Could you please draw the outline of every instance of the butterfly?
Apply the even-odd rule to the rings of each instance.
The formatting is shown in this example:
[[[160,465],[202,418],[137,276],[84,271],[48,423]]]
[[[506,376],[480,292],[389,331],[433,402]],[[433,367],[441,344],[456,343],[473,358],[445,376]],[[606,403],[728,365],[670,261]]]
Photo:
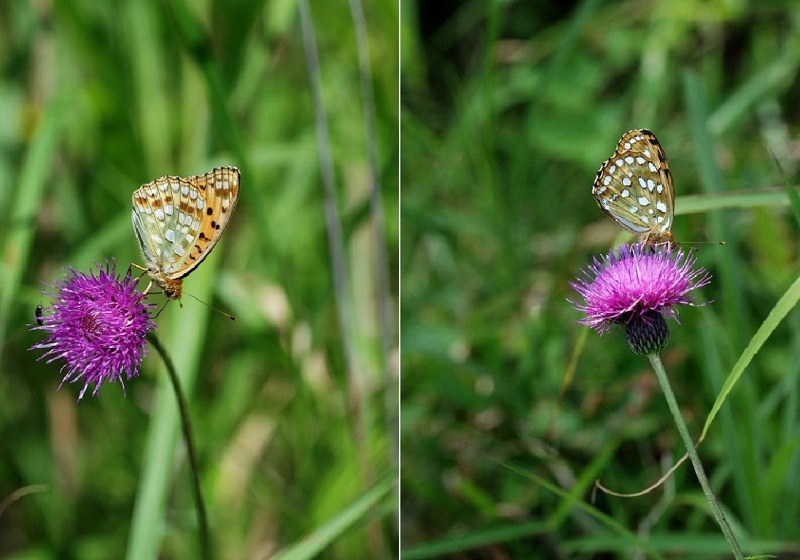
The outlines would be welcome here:
[[[671,249],[676,243],[670,230],[674,215],[674,190],[672,178],[664,150],[654,134],[649,129],[627,131],[618,142],[614,155],[603,163],[597,173],[592,189],[592,193],[602,211],[627,230],[640,235],[640,241],[647,246],[664,245]]]
[[[182,292],[182,280],[200,264],[216,245],[235,211],[240,191],[240,171],[234,167],[219,167],[206,174],[184,178],[175,176],[165,176],[143,185],[132,194],[132,216],[133,228],[151,281],[143,293],[147,294],[154,283],[171,299],[180,299]]]

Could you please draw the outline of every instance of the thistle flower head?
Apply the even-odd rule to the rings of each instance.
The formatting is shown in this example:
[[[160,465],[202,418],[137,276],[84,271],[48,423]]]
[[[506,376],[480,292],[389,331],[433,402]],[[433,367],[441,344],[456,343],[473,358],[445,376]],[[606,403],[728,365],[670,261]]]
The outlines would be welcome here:
[[[95,385],[91,396],[96,397],[102,384],[119,379],[124,392],[123,372],[130,379],[138,374],[138,368],[146,352],[145,334],[156,327],[147,310],[155,305],[142,303],[143,295],[134,289],[138,281],[129,275],[117,277],[115,265],[106,263],[105,267],[96,264],[98,272],[89,274],[69,268],[64,279],[50,285],[54,293],[44,292],[54,300],[49,313],[37,308],[36,323],[30,330],[47,332],[47,338],[30,348],[46,351],[39,359],[47,358],[47,363],[63,359],[61,370],[65,375],[61,383],[83,380],[84,385],[79,394],[78,400],[82,399],[90,383]]]
[[[644,354],[659,350],[665,346],[669,333],[664,317],[669,316],[677,320],[675,306],[691,304],[694,300],[692,291],[709,283],[711,277],[704,268],[693,268],[696,260],[692,254],[677,250],[644,248],[641,244],[620,246],[616,251],[612,251],[601,261],[596,258],[583,272],[583,276],[570,284],[584,299],[584,304],[569,300],[575,308],[586,315],[579,322],[589,326],[602,334],[616,324],[625,324],[628,342],[634,352]]]

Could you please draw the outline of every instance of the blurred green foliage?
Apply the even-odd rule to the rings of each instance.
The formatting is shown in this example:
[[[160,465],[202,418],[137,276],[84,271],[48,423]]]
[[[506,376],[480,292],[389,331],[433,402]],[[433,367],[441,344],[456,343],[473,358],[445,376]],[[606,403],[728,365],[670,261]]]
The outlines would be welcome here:
[[[675,235],[679,242],[725,240],[727,246],[699,245],[697,258],[715,277],[700,296],[707,306],[683,309],[663,359],[692,432],[697,437],[726,377],[757,329],[798,275],[797,219],[783,194],[765,206],[760,195],[798,184],[800,7],[788,2],[625,1],[404,3],[402,22],[402,170],[401,311],[402,339],[401,505],[403,558],[706,558],[731,556],[688,463],[650,493],[627,499],[594,491],[595,480],[620,493],[646,489],[682,456],[683,449],[648,361],[629,352],[620,331],[600,336],[577,324],[569,283],[591,259],[628,237],[598,209],[590,193],[596,171],[627,129],[648,127],[657,134],[669,158],[677,193]],[[800,552],[800,438],[800,315],[793,309],[767,339],[722,406],[699,453],[747,554]]]
[[[293,559],[316,555],[291,546],[316,542],[323,558],[393,557],[396,553],[396,388],[397,371],[386,371],[376,300],[398,297],[396,258],[390,259],[386,295],[376,280],[375,244],[396,256],[398,244],[397,125],[398,119],[397,4],[369,1],[364,8],[376,110],[377,177],[383,194],[385,231],[376,236],[369,211],[370,171],[354,22],[348,2],[315,3],[311,6],[337,191],[352,298],[348,343],[356,350],[353,364],[345,359],[337,306],[348,305],[334,295],[311,91],[296,1],[183,2],[74,0],[65,2],[7,2],[0,5],[0,226],[0,349],[0,556],[11,558],[197,558],[196,518],[182,440],[177,435],[173,399],[157,354],[151,352],[137,378],[126,383],[127,397],[118,384],[103,386],[99,398],[76,403],[78,386],[60,387],[59,365],[40,363],[28,348],[42,337],[28,331],[36,304],[50,304],[41,284],[61,278],[65,265],[88,271],[92,263],[115,259],[120,271],[141,260],[131,226],[130,195],[141,184],[161,176],[201,174],[218,165],[235,165],[243,171],[239,207],[217,250],[184,282],[184,291],[238,317],[233,323],[189,297],[167,306],[157,320],[159,336],[170,351],[189,394],[204,491],[217,558],[267,558],[285,549]]]

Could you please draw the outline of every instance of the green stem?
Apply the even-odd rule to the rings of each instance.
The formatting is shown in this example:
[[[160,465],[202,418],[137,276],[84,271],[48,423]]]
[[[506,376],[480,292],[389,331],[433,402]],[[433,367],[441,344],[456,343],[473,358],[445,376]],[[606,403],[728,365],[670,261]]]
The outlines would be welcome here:
[[[150,331],[147,335],[147,339],[157,351],[164,362],[177,399],[181,421],[182,430],[186,444],[193,484],[192,488],[197,510],[199,529],[200,546],[204,560],[212,560],[211,549],[206,513],[199,480],[199,470],[197,464],[194,442],[191,429],[191,423],[185,396],[182,390],[178,376],[171,359],[157,337]]]
[[[713,514],[731,548],[736,560],[744,560],[745,556],[733,533],[713,492],[687,426],[682,416],[663,365],[658,354],[654,352],[647,355],[656,374],[679,432],[687,449],[689,456]]]

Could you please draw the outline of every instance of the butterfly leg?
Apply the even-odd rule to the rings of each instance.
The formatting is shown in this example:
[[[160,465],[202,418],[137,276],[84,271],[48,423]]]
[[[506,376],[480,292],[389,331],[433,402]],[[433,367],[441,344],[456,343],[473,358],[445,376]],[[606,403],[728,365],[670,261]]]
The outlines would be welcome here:
[[[142,296],[146,296],[149,292],[151,288],[153,285],[153,281],[151,280],[146,288],[142,293]]]
[[[135,263],[130,263],[128,270],[128,274],[129,276],[132,268],[135,268],[143,272],[139,276],[140,279],[146,272],[147,274],[147,269]],[[148,294],[153,284],[152,278],[147,287],[142,294],[144,296]]]
[[[158,318],[162,312],[163,312],[170,300],[168,299],[167,299],[164,304],[159,310],[153,318],[154,319]],[[149,285],[148,288],[149,290]]]

